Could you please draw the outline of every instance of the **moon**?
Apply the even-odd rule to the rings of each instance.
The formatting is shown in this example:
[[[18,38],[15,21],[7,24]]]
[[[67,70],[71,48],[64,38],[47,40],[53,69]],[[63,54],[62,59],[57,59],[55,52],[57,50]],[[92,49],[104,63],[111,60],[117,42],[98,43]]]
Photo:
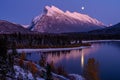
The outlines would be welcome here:
[[[82,6],[81,9],[84,10],[85,8],[86,7]]]

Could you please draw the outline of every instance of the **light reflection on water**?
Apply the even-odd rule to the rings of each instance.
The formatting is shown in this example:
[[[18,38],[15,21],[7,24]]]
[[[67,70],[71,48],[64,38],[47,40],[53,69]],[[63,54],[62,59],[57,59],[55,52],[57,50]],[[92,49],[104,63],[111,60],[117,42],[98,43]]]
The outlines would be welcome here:
[[[81,61],[81,67],[84,68],[84,51],[82,49]]]
[[[99,69],[100,67],[100,74],[101,80],[120,80],[119,74],[120,70],[120,42],[111,42],[107,43],[108,42],[104,43],[93,43],[92,46],[94,47],[77,50],[65,51],[54,51],[42,53],[40,51],[38,55],[38,52],[35,52],[28,56],[27,57],[28,59],[38,62],[40,59],[40,55],[43,54],[47,57],[47,61],[49,62],[53,61],[56,66],[59,65],[63,65],[65,69],[68,73],[71,73],[82,74],[82,70],[88,59],[89,58],[95,58],[100,64]]]

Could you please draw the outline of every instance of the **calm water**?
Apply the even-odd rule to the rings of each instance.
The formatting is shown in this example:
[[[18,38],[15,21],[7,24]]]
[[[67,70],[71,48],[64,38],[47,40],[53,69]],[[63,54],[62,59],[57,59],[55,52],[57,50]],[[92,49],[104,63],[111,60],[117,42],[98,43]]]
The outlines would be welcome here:
[[[92,46],[94,46],[89,48],[77,50],[65,51],[49,52],[42,53],[40,52],[31,52],[31,54],[27,54],[27,58],[36,62],[38,62],[40,58],[40,55],[43,54],[47,56],[47,61],[53,61],[57,67],[57,65],[63,65],[66,71],[70,73],[72,73],[81,74],[84,66],[88,59],[89,58],[95,58],[99,63],[100,76],[101,80],[120,80],[120,42],[104,42],[100,43],[92,43]]]

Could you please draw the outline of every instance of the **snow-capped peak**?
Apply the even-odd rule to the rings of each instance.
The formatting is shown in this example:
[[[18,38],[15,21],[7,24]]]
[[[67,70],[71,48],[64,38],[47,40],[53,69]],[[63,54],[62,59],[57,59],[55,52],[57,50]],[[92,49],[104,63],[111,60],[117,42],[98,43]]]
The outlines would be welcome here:
[[[93,23],[97,25],[105,25],[103,23],[93,18],[92,18],[89,16],[85,14],[82,14],[77,12],[73,12],[73,14],[79,18],[79,20],[82,20],[86,22]]]
[[[51,16],[55,14],[56,13],[65,13],[63,11],[56,7],[54,6],[49,7],[51,6],[45,6],[45,11],[49,17],[50,16]]]
[[[96,25],[104,25],[104,24],[93,18],[92,18],[89,16],[85,14],[83,14],[76,12],[71,12],[67,10],[66,12],[65,10],[65,12],[54,6],[45,6],[45,14],[47,14],[49,16],[54,16],[56,14],[67,15],[65,16],[71,17],[78,20],[83,21],[85,23],[92,23]],[[57,17],[57,16],[56,15],[56,17]]]
[[[35,31],[43,32],[54,33],[69,32],[84,32],[97,29],[102,28],[104,28],[104,24],[99,21],[98,20],[91,17],[85,14],[83,14],[76,12],[65,11],[65,12],[54,6],[45,6],[44,11],[45,12],[41,15],[34,18],[32,22],[32,27],[31,29]]]
[[[65,13],[63,11],[58,8],[54,6],[51,6],[51,9],[55,11],[61,13]]]

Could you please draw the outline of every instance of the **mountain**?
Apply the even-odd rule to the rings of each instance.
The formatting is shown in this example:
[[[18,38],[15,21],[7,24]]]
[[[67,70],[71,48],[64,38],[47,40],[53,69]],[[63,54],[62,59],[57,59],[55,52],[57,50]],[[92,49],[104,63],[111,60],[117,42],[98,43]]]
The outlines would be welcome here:
[[[90,17],[90,16],[83,14],[79,14],[81,13],[67,11],[65,12],[54,6],[48,7],[50,6],[45,6],[44,13],[39,16],[35,17],[32,22],[30,28],[31,30],[40,32],[55,33],[60,33],[75,32],[86,32],[92,30],[104,28],[104,24],[95,19]]]
[[[25,33],[32,32],[27,29],[23,28],[24,27],[18,24],[12,23],[4,20],[0,20],[0,34],[5,33],[16,33],[14,32],[19,33],[17,32],[23,33]]]
[[[94,30],[89,32],[89,33],[100,34],[120,34],[120,23],[117,24],[109,27],[107,27],[103,29]]]

